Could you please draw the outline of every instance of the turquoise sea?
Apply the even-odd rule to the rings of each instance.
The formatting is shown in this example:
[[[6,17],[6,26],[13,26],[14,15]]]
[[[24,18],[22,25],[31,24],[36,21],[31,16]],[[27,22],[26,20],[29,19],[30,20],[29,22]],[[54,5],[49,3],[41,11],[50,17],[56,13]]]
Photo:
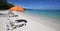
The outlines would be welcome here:
[[[30,14],[42,16],[54,19],[56,19],[60,20],[60,10],[27,10],[23,13],[30,13]]]

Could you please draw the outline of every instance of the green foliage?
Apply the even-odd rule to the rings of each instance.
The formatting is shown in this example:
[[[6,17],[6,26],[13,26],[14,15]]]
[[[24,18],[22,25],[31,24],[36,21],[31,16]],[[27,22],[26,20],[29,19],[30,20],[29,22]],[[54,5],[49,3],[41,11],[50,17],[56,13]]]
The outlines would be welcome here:
[[[6,10],[14,6],[13,4],[7,2],[7,0],[0,0],[0,10]]]

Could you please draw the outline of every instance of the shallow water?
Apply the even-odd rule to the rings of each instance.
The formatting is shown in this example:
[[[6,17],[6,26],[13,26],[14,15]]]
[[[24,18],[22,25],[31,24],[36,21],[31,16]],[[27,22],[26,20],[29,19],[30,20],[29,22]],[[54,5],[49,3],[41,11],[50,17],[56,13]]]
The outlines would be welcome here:
[[[23,13],[27,13],[35,15],[42,16],[54,19],[59,20],[60,20],[60,10],[27,10]]]

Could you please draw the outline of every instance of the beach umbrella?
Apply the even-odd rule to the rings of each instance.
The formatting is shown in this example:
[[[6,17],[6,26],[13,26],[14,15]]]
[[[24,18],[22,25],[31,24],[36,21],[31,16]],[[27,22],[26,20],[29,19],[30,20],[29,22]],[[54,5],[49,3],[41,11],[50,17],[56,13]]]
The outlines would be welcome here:
[[[24,8],[23,8],[19,6],[15,6],[11,8],[8,10],[13,11],[24,12]]]

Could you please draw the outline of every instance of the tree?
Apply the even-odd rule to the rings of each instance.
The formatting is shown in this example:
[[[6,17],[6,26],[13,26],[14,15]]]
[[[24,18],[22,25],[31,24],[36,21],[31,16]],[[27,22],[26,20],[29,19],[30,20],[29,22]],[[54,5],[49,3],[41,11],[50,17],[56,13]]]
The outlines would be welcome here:
[[[0,10],[6,10],[14,6],[13,4],[7,2],[7,0],[0,0]]]

